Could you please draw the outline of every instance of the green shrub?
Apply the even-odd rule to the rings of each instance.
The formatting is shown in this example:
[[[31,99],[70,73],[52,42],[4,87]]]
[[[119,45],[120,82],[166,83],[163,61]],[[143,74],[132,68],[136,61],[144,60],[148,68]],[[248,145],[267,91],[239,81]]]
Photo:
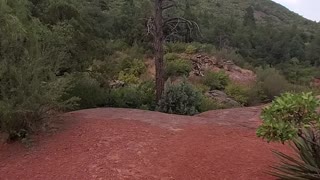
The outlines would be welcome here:
[[[320,161],[319,157],[320,151],[320,137],[319,130],[320,116],[317,111],[320,106],[320,100],[318,99],[310,93],[300,93],[296,94],[286,93],[274,100],[271,105],[265,108],[262,113],[261,117],[263,120],[263,124],[257,129],[257,136],[268,140],[268,142],[272,141],[281,142],[292,141],[293,143],[292,147],[297,155],[293,157],[277,151],[273,151],[281,161],[277,166],[273,166],[273,171],[269,172],[274,176],[281,179],[320,179],[319,170],[320,172]]]
[[[190,45],[187,46],[185,50],[185,53],[189,54],[193,54],[197,53],[197,51],[198,49],[194,46],[190,44]]]
[[[146,66],[142,60],[137,59],[131,60],[127,59],[122,62],[121,67],[122,71],[120,71],[118,76],[118,80],[122,81],[128,84],[138,84],[140,81],[139,77],[144,73],[146,72]]]
[[[133,74],[127,73],[123,71],[121,71],[118,76],[118,80],[119,80],[127,84],[138,84],[140,81],[139,77],[138,77]]]
[[[194,86],[197,90],[203,94],[208,93],[206,92],[210,91],[210,87],[207,86],[203,84],[197,83],[199,84],[195,84]]]
[[[229,79],[228,75],[224,72],[223,71],[217,72],[213,72],[210,71],[206,72],[203,80],[205,85],[207,85],[212,90],[224,90],[225,88],[228,84],[230,80]]]
[[[174,53],[168,53],[166,54],[165,54],[164,58],[166,62],[168,62],[176,60],[180,58],[178,54]]]
[[[233,62],[237,65],[241,67],[245,67],[247,64],[247,63],[243,57],[238,53],[234,50],[230,49],[232,50],[227,49],[223,49],[221,50],[217,52],[216,52],[215,56],[219,59],[231,60]]]
[[[185,43],[178,42],[174,43],[166,43],[165,49],[167,53],[181,53],[185,52],[187,44]]]
[[[202,97],[201,102],[199,108],[199,112],[204,112],[212,110],[222,109],[223,107],[222,105],[212,99],[208,97]]]
[[[169,79],[166,84],[166,87],[161,100],[159,102],[158,106],[158,110],[162,112],[175,114],[186,115],[193,115],[198,113],[198,111],[201,101],[201,94],[197,91],[189,84],[185,81],[175,84],[171,83]]]
[[[68,97],[77,97],[81,100],[78,103],[78,108],[80,109],[84,109],[97,107],[101,107],[106,105],[106,102],[108,98],[108,90],[100,86],[100,84],[97,80],[92,78],[87,74],[82,74],[75,76],[74,85],[68,92]]]
[[[262,101],[267,102],[272,100],[277,96],[281,95],[283,93],[291,90],[290,87],[290,83],[286,80],[284,76],[280,74],[280,72],[273,68],[269,68],[263,69],[259,68],[257,72],[257,80],[256,87],[259,88],[258,92],[261,92],[260,96],[263,97],[264,95],[265,99],[261,99]]]
[[[140,85],[131,85],[115,89],[112,89],[109,98],[108,103],[107,105],[112,107],[131,108],[145,109],[154,110],[155,108],[155,86],[153,82],[152,81],[148,81],[148,82],[141,83]]]
[[[279,141],[284,142],[288,140],[291,140],[299,135],[300,131],[305,127],[311,126],[313,122],[320,123],[320,117],[316,109],[320,107],[320,101],[310,93],[302,93],[294,94],[290,93],[286,93],[281,96],[275,99],[270,106],[266,107],[263,111],[261,117],[264,123],[258,128],[257,133],[258,137],[261,137],[270,141]]]
[[[5,68],[0,68],[0,82],[1,86],[0,91],[0,131],[9,134],[11,139],[20,138],[24,138],[27,134],[36,130],[41,126],[47,123],[48,117],[53,115],[58,111],[67,109],[74,107],[78,99],[73,97],[66,99],[62,98],[71,85],[71,79],[67,76],[57,77],[49,66],[37,59],[30,59],[26,60],[22,59],[14,64],[10,61],[12,63],[7,64],[8,61],[4,60],[0,62],[0,66]]]
[[[229,84],[225,89],[226,94],[233,99],[238,102],[242,104],[243,105],[248,105],[249,101],[249,97],[250,89],[244,86],[240,85],[233,84]]]
[[[166,62],[166,67],[165,72],[166,70],[166,75],[167,77],[176,76],[189,76],[189,74],[192,70],[192,65],[190,61],[182,59],[179,59],[175,60]]]

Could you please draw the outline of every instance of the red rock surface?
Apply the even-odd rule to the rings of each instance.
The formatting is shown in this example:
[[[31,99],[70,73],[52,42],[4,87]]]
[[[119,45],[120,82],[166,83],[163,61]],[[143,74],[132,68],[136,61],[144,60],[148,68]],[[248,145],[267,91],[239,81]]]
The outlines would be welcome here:
[[[270,151],[272,149],[288,149],[281,144],[269,144],[255,137],[255,129],[259,123],[258,116],[260,112],[260,107],[252,108],[212,111],[193,117],[178,116],[146,111],[125,109],[93,109],[69,113],[63,116],[63,129],[52,135],[38,135],[36,143],[29,149],[17,143],[0,145],[0,179],[8,180],[25,179],[41,180],[78,179],[131,179],[144,179],[148,180],[159,179],[165,180],[169,179],[186,180],[204,179],[235,180],[264,180],[275,179],[264,173],[276,160]]]

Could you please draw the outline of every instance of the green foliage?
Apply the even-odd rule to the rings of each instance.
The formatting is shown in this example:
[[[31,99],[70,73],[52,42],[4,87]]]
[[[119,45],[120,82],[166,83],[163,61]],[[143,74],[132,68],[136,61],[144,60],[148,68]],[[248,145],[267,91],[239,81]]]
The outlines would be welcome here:
[[[165,53],[164,59],[167,63],[168,62],[176,60],[180,58],[178,54],[174,53],[167,53],[166,55]]]
[[[185,43],[178,42],[174,43],[166,43],[165,49],[167,53],[182,53],[186,51],[187,44]]]
[[[280,159],[280,163],[276,166],[272,166],[273,169],[270,174],[280,179],[303,179],[307,180],[312,179],[319,179],[320,163],[320,141],[319,131],[320,115],[317,111],[320,106],[320,100],[318,99],[310,93],[303,93],[295,94],[287,93],[278,98],[269,106],[264,109],[262,113],[263,124],[257,129],[257,136],[267,140],[281,142],[292,141],[294,145],[291,145],[296,155],[293,157],[277,151],[274,151],[275,155]]]
[[[153,82],[145,82],[139,85],[131,85],[115,89],[112,89],[110,95],[107,105],[112,107],[133,108],[141,108],[145,109],[154,110],[155,108],[155,86]]]
[[[189,76],[189,74],[192,70],[192,65],[190,61],[183,59],[175,59],[177,60],[166,61],[166,67],[165,72],[166,70],[166,75],[167,77],[178,76]]]
[[[293,157],[277,151],[273,151],[280,160],[281,160],[281,164],[272,167],[273,171],[270,174],[280,179],[295,180],[301,180],[320,179],[319,170],[320,172],[320,156],[319,158],[320,150],[320,139],[319,132],[315,132],[309,129],[305,129],[303,132],[304,136],[293,139],[293,143],[295,147],[292,146],[296,155],[298,155]]]
[[[207,72],[206,72],[203,80],[205,85],[209,87],[210,87],[211,90],[224,90],[227,85],[228,85],[229,81],[230,81],[228,76],[224,71],[214,72],[209,71]]]
[[[166,87],[161,100],[160,101],[158,105],[158,110],[162,112],[174,114],[187,115],[193,115],[198,113],[198,111],[201,101],[201,94],[197,91],[189,84],[185,81],[176,84],[172,83],[171,83],[169,79],[166,84]]]
[[[273,68],[267,68],[263,69],[258,69],[257,74],[257,81],[255,86],[256,86],[258,94],[258,98],[259,96],[263,102],[267,102],[272,100],[276,97],[280,95],[285,92],[290,91],[290,84],[285,78],[283,75],[281,75],[279,71]]]
[[[263,124],[258,128],[257,133],[258,137],[266,139],[269,141],[277,141],[284,142],[292,139],[298,136],[302,129],[309,127],[314,123],[320,123],[320,117],[316,109],[320,107],[320,100],[313,96],[312,93],[302,93],[296,94],[286,93],[281,96],[273,101],[271,105],[265,108],[262,113],[261,117],[263,120]]]
[[[140,80],[139,78],[142,74],[146,72],[146,67],[143,61],[141,60],[136,59],[132,60],[126,59],[122,61],[121,67],[122,71],[120,71],[118,78],[118,80],[122,81],[128,84],[138,84]]]
[[[186,48],[185,53],[190,54],[195,54],[197,52],[197,48],[196,47],[192,45],[188,45]]]
[[[22,0],[23,1],[1,1],[0,22],[4,25],[0,27],[0,110],[0,131],[8,133],[11,138],[23,138],[29,133],[34,131],[47,122],[47,118],[59,111],[71,108],[76,104],[77,98],[71,97],[67,99],[63,99],[67,90],[72,87],[70,77],[64,73],[59,73],[66,64],[66,60],[70,60],[69,48],[63,45],[70,40],[69,32],[72,28],[59,24],[49,29],[37,19],[30,17],[31,12],[29,8],[30,2]],[[65,38],[56,38],[60,35]]]
[[[74,85],[68,92],[67,98],[68,97],[76,97],[80,99],[78,102],[78,106],[76,106],[80,109],[83,109],[99,107],[105,106],[108,99],[108,90],[102,87],[101,86],[99,82],[95,79],[91,77],[87,74],[79,74],[81,75],[76,75],[74,78]]]
[[[250,89],[244,86],[240,85],[233,84],[229,84],[226,88],[225,91],[227,95],[236,101],[242,104],[243,105],[248,105],[249,101],[249,99]]]
[[[222,104],[219,104],[219,103],[215,101],[210,98],[206,97],[202,97],[201,102],[199,108],[199,112],[205,112],[207,111],[220,109],[224,108]]]
[[[210,91],[210,87],[207,86],[203,84],[199,83],[195,84],[194,85],[194,86],[197,90],[203,94],[208,93],[206,92]]]

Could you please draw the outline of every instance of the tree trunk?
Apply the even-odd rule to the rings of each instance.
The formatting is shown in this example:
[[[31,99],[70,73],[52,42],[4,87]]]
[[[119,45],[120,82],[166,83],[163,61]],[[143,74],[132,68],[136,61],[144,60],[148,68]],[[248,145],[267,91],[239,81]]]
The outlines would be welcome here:
[[[155,11],[154,17],[155,25],[154,42],[155,58],[156,78],[156,97],[157,103],[161,98],[162,94],[164,90],[164,63],[164,50],[163,48],[164,40],[163,26],[162,1],[164,0],[155,0]]]

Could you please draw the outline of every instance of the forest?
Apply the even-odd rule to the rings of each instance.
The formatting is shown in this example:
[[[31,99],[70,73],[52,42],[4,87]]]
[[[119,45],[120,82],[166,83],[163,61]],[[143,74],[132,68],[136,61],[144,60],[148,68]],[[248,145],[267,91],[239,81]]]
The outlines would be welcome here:
[[[200,0],[177,0],[172,8],[164,9],[163,14],[164,20],[177,18],[185,21],[163,27],[165,60],[165,88],[160,99],[156,98],[155,80],[148,72],[144,60],[154,58],[153,38],[148,28],[154,17],[154,1],[146,0],[0,0],[0,130],[8,133],[13,137],[22,137],[44,125],[48,117],[59,112],[98,107],[112,107],[135,108],[187,115],[191,115],[208,110],[228,107],[205,96],[208,90],[222,90],[239,102],[244,106],[249,106],[269,102],[276,96],[288,91],[317,91],[309,85],[313,79],[320,78],[320,24],[306,19],[269,0],[245,0],[241,1],[231,0],[218,0],[214,1]],[[251,70],[257,74],[257,80],[250,88],[231,83],[224,72],[206,72],[203,77],[195,82],[187,78],[193,66],[180,56],[183,54],[196,54],[198,53],[219,56],[232,61],[239,67]],[[181,78],[177,84],[172,81]]]

